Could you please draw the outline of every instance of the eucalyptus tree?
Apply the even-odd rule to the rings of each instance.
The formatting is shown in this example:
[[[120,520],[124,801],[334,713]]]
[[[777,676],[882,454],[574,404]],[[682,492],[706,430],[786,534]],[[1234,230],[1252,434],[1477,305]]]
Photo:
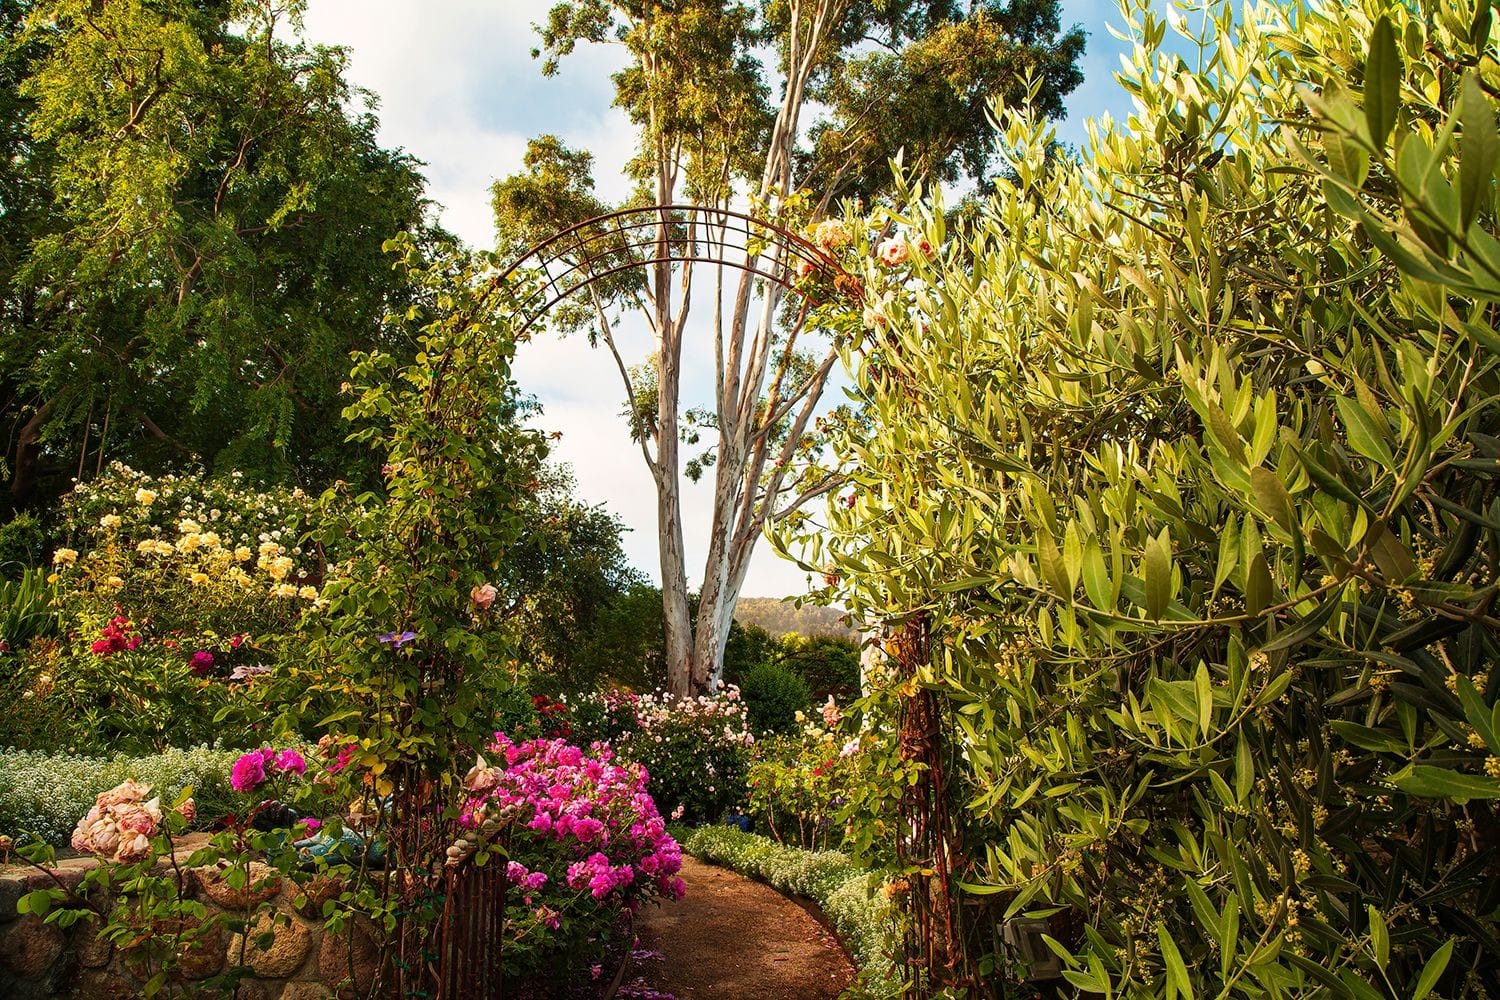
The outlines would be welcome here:
[[[573,0],[552,7],[535,51],[549,77],[582,42],[620,46],[629,62],[614,78],[617,101],[637,130],[638,150],[626,169],[637,185],[630,205],[691,203],[716,209],[747,202],[759,216],[786,222],[822,217],[843,198],[876,198],[889,186],[889,161],[898,156],[934,181],[984,180],[989,163],[989,103],[1015,103],[1028,95],[1040,114],[1060,115],[1062,97],[1082,80],[1076,62],[1085,44],[1081,31],[1060,32],[1056,0],[975,3],[776,0],[758,3]],[[703,281],[690,264],[655,263],[590,287],[590,299],[560,312],[557,325],[582,330],[609,350],[620,373],[631,429],[655,483],[670,688],[679,693],[702,690],[719,678],[732,613],[756,543],[765,526],[829,487],[831,481],[789,478],[791,460],[807,441],[838,347],[804,310],[783,309],[783,291],[718,267]],[[569,149],[552,135],[532,141],[523,171],[494,185],[495,216],[504,249],[517,250],[609,208],[593,191],[590,154]],[[691,607],[681,523],[683,478],[712,472],[712,523],[696,611]],[[712,409],[684,412],[682,374],[687,351],[713,356],[715,376]],[[663,218],[656,236],[725,247],[730,229],[684,218],[680,228]],[[622,314],[639,316],[654,338],[644,365],[633,365],[616,334]],[[774,267],[780,250],[751,242],[742,261]],[[685,458],[682,444],[712,438],[707,452]]]
[[[349,350],[382,346],[409,355],[411,346],[383,343],[383,315],[407,304],[407,287],[381,250],[385,239],[424,225],[423,181],[410,157],[377,145],[374,120],[344,78],[346,58],[341,49],[305,46],[292,35],[301,4],[262,0],[9,1],[1,7],[0,100],[18,110],[0,126],[0,142],[25,154],[0,166],[7,287],[0,320],[0,410],[15,471],[10,490],[18,505],[33,498],[40,476],[88,475],[110,457],[156,466],[191,460],[302,480],[359,474],[369,460],[345,444],[338,419]],[[24,185],[23,213],[9,202],[15,186]]]

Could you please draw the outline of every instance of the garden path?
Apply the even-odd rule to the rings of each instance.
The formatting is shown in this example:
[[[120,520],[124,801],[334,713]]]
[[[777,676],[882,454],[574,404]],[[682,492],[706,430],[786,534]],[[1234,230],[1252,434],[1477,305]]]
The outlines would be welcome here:
[[[688,892],[682,901],[644,908],[637,918],[638,950],[620,998],[652,998],[667,994],[679,1000],[834,1000],[854,978],[854,969],[831,933],[796,903],[768,887],[722,868],[684,857],[681,874]]]

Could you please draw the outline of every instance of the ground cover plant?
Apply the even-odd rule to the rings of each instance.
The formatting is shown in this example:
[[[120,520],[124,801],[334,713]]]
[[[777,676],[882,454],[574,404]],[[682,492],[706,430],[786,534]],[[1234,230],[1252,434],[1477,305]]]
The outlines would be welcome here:
[[[995,941],[995,923],[1030,914],[1036,947],[1063,958],[1068,990],[1133,997],[1484,997],[1500,990],[1494,800],[1500,798],[1496,594],[1497,278],[1495,24],[1488,5],[1484,4],[1209,5],[1187,18],[1133,6],[1137,46],[1124,78],[1138,105],[1129,122],[1097,126],[1079,162],[1055,155],[1048,127],[1022,114],[1006,119],[1009,173],[967,221],[953,226],[930,195],[857,227],[866,291],[865,330],[847,352],[863,411],[840,414],[839,470],[847,481],[796,549],[842,603],[885,628],[886,679],[866,709],[900,732],[884,767],[916,781],[893,801],[879,785],[856,788],[856,843],[899,855],[909,881],[907,953],[940,989],[993,995],[1029,971]],[[1202,54],[1181,60],[1160,46],[1170,31]]]
[[[0,754],[0,831],[22,845],[32,839],[58,846],[67,845],[72,828],[99,794],[129,779],[151,786],[169,800],[190,788],[205,821],[221,818],[238,805],[230,783],[230,768],[240,752],[203,746],[187,749],[170,749],[158,755],[101,757],[9,749]]]

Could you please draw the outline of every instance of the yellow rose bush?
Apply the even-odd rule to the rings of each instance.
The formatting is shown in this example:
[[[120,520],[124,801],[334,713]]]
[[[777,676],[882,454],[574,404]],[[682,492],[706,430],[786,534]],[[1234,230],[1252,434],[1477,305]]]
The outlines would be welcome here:
[[[251,488],[237,474],[221,479],[185,475],[149,476],[116,463],[103,477],[79,486],[64,500],[61,521],[65,543],[54,550],[49,577],[64,639],[37,643],[4,682],[22,704],[21,718],[12,722],[8,743],[73,747],[83,751],[142,751],[214,741],[245,742],[265,720],[263,691],[287,640],[321,604],[324,552],[304,549],[299,542],[309,529],[313,503],[299,490]]]

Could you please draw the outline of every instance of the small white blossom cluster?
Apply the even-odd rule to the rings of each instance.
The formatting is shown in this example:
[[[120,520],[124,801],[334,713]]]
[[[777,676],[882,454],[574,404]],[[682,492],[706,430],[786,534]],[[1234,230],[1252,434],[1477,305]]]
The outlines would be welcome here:
[[[749,727],[747,709],[741,700],[739,688],[730,684],[717,693],[691,698],[679,698],[663,692],[655,692],[641,696],[634,706],[640,730],[647,734],[666,725],[681,725],[685,720],[712,725],[717,721],[723,725],[714,727],[722,732],[723,738],[728,744],[748,747],[754,744],[755,738]]]
[[[239,752],[204,747],[189,749],[172,749],[156,756],[103,758],[8,749],[0,752],[0,832],[15,837],[18,843],[40,840],[58,846],[67,845],[77,820],[97,804],[98,795],[132,778],[159,791],[164,800],[173,800],[185,786],[193,786],[198,803],[234,801],[226,779]]]

